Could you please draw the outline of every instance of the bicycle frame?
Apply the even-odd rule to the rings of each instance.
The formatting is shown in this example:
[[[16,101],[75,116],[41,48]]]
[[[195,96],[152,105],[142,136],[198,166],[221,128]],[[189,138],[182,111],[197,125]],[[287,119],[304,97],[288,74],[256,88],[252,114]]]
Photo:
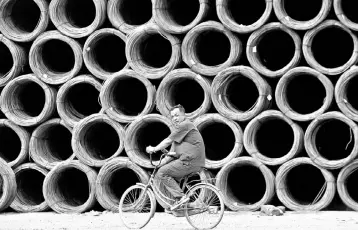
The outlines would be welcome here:
[[[155,195],[156,193],[156,199],[158,199],[169,207],[172,205],[165,200],[173,200],[164,194],[158,189],[156,187],[154,183],[154,178],[159,166],[161,163],[164,157],[167,156],[168,151],[165,149],[160,151],[164,152],[163,153],[160,157],[159,162],[157,165],[153,164],[152,154],[150,154],[150,159],[151,165],[155,166],[154,170],[149,179],[147,184],[139,183],[135,183],[144,187],[145,187],[143,195],[143,197],[148,189],[150,189]],[[202,182],[201,180],[196,180],[192,182],[198,181],[199,183],[192,186],[188,186],[187,179],[188,181],[188,177],[185,177],[185,179],[182,185],[182,191],[185,188],[189,189],[194,187],[195,186],[204,184],[209,185],[214,189],[218,190],[219,191],[216,187],[211,184],[206,182]],[[175,210],[179,211],[183,209],[179,208]],[[138,198],[141,199],[142,197]]]
[[[189,201],[178,207],[174,206],[170,204],[172,199],[161,192],[159,188],[156,187],[156,182],[154,182],[154,178],[162,161],[165,156],[168,156],[168,150],[162,150],[163,153],[160,157],[158,165],[153,164],[152,155],[150,155],[150,161],[154,168],[147,183],[146,184],[140,183],[136,183],[136,186],[132,186],[125,191],[125,195],[121,197],[119,208],[120,215],[130,212],[128,217],[131,218],[132,213],[139,213],[143,210],[146,211],[150,211],[143,220],[144,222],[136,226],[143,227],[154,217],[157,203],[158,201],[165,209],[170,208],[170,213],[176,217],[186,217],[189,223],[196,229],[201,229],[212,228],[219,224],[224,214],[224,203],[220,191],[214,185],[202,180],[194,185],[188,185],[193,181],[199,181],[199,180],[191,180],[187,182],[191,174],[187,175],[180,181],[179,186],[183,180],[184,182],[181,187],[189,199]],[[203,220],[198,221],[191,216],[200,214],[208,211],[209,214],[220,214],[215,216],[214,217],[215,221],[208,221],[208,227],[203,226]],[[127,207],[123,204],[128,194],[131,198],[132,191],[136,191],[138,189],[142,191],[139,193],[133,192],[139,196],[134,202]],[[132,222],[125,220],[121,217],[127,227],[131,228],[134,226]],[[144,208],[149,199],[150,203],[150,208]],[[187,192],[183,189],[187,187]]]
[[[165,150],[161,150],[163,153],[160,157],[159,163],[157,165],[153,164],[152,154],[150,154],[150,161],[153,166],[155,166],[154,170],[149,179],[147,184],[139,183],[135,183],[138,185],[144,186],[146,192],[149,188],[155,194],[159,194],[159,196],[156,196],[156,199],[159,199],[164,203],[169,206],[172,206],[168,202],[163,199],[162,198],[162,197],[166,199],[170,200],[172,199],[168,197],[163,194],[160,190],[155,187],[154,182],[154,178],[156,173],[158,169],[158,167],[161,163],[164,157],[167,156],[168,151],[164,149]],[[143,196],[145,193],[144,191]]]

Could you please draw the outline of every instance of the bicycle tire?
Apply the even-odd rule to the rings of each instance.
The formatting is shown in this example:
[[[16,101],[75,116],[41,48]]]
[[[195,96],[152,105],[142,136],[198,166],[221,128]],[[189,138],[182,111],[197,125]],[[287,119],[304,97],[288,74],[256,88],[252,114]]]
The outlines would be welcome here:
[[[156,209],[156,201],[155,197],[153,193],[150,189],[146,189],[144,185],[138,185],[138,184],[130,187],[125,191],[121,197],[118,208],[119,210],[119,214],[123,224],[130,229],[140,229],[147,225],[154,214]],[[150,208],[145,206],[150,205]],[[127,203],[131,201],[134,203]],[[145,211],[142,214],[141,211]]]
[[[217,226],[221,221],[223,217],[224,211],[224,202],[221,194],[219,190],[212,185],[208,184],[201,183],[196,185],[189,189],[186,195],[191,199],[185,205],[185,214],[186,218],[190,225],[196,229],[211,229]],[[190,203],[195,206],[191,208]]]

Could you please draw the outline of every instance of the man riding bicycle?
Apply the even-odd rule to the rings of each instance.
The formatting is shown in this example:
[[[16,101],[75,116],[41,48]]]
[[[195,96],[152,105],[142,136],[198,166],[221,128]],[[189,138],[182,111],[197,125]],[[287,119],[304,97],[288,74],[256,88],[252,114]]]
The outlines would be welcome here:
[[[146,149],[147,153],[153,153],[162,150],[171,145],[171,149],[167,156],[164,160],[154,179],[155,184],[158,189],[167,196],[174,199],[175,203],[171,207],[171,211],[190,200],[184,194],[176,180],[178,180],[192,173],[201,171],[205,164],[205,148],[203,139],[200,133],[193,123],[185,117],[185,109],[180,105],[176,105],[169,111],[175,128],[173,132],[159,144],[155,147],[149,146]]]

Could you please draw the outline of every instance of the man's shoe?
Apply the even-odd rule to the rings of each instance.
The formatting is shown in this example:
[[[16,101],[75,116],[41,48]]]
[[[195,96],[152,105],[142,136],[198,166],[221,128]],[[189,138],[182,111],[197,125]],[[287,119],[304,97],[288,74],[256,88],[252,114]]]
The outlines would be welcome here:
[[[176,209],[185,203],[189,201],[189,198],[185,196],[182,197],[182,198],[170,207],[171,212],[172,211]]]

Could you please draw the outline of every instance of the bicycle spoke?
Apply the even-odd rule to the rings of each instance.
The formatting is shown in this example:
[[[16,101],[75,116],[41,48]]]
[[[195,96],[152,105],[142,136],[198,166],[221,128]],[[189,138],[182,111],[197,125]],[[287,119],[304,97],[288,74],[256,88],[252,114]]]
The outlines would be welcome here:
[[[190,200],[191,204],[188,204],[189,208],[186,211],[186,216],[189,222],[194,228],[199,229],[210,229],[216,226],[221,221],[224,211],[224,206],[223,201],[218,192],[213,188],[207,185],[200,185],[193,188],[190,192]],[[195,206],[191,209],[190,206]]]
[[[145,189],[144,187],[135,185],[127,189],[122,196],[119,206],[119,212],[123,223],[129,228],[141,228],[145,226],[149,221],[153,214],[155,210],[155,200],[154,196],[150,191]]]

